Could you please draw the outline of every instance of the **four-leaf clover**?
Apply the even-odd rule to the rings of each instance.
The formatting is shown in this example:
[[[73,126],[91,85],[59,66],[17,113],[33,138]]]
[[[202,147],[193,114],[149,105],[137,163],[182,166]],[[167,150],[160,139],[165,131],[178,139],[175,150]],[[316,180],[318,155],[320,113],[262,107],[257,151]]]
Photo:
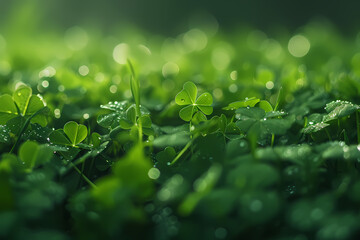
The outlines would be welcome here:
[[[188,105],[180,110],[179,114],[180,118],[186,121],[190,121],[194,118],[199,119],[206,119],[206,115],[210,115],[213,111],[212,102],[213,104],[213,99],[210,93],[206,92],[202,94],[197,98],[197,88],[195,84],[191,82],[186,82],[183,86],[183,90],[177,94],[175,98],[175,102],[179,105]],[[194,112],[196,114],[194,117]]]

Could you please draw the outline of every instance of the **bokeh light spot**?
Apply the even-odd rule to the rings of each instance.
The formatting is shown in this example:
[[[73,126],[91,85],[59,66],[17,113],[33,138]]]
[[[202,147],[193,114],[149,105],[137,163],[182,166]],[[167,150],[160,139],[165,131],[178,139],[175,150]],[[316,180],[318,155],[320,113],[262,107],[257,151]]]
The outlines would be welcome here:
[[[214,67],[218,70],[223,70],[227,68],[230,62],[230,57],[226,50],[222,48],[217,48],[213,50],[211,60]]]
[[[164,77],[174,76],[178,74],[180,69],[179,68],[177,64],[172,62],[167,62],[167,63],[163,65],[162,69],[162,73]]]
[[[238,76],[238,72],[235,70],[230,73],[230,78],[235,81],[236,79],[237,81]]]
[[[70,28],[66,31],[65,36],[65,42],[69,49],[74,50],[80,50],[84,48],[88,43],[88,36],[87,32],[83,29],[77,26]]]
[[[302,57],[308,54],[309,51],[311,46],[309,41],[305,36],[301,35],[294,35],[289,41],[288,45],[288,49],[291,55],[292,55],[295,57]]]
[[[130,51],[130,47],[125,43],[120,43],[114,48],[113,53],[113,57],[116,62],[120,64],[126,64],[129,56]]]
[[[207,44],[208,40],[206,34],[202,31],[198,29],[191,29],[191,30],[184,34],[183,39],[184,44],[188,50],[189,51],[199,51],[205,48]]]
[[[149,178],[154,179],[154,180],[159,178],[160,177],[160,173],[159,169],[155,168],[151,168],[148,172],[148,174]]]
[[[273,89],[274,85],[273,81],[268,81],[266,84],[266,88],[270,90]]]
[[[78,70],[80,75],[85,76],[89,74],[89,68],[85,65],[81,65],[83,66],[80,66]]]

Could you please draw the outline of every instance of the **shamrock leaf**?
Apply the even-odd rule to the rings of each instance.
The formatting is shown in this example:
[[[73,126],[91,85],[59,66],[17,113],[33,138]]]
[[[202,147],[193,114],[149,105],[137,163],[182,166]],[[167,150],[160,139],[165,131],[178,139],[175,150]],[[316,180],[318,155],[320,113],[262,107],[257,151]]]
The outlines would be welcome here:
[[[125,119],[126,117],[126,110],[130,105],[129,101],[124,101],[120,102],[114,101],[116,102],[109,102],[108,104],[99,106],[101,107],[101,108],[110,110],[111,112],[106,114],[100,115],[98,116],[97,121],[100,126],[107,128],[114,128],[118,126],[121,119]]]
[[[9,120],[14,118],[18,116],[30,117],[41,109],[45,107],[45,103],[43,101],[40,97],[36,95],[32,95],[32,89],[28,86],[24,85],[20,85],[15,91],[12,96],[7,94],[0,96],[0,124],[5,124]],[[47,122],[46,118],[44,114],[40,114],[35,116],[30,121],[34,123],[39,123],[40,125],[45,126]]]
[[[195,84],[191,82],[186,82],[183,87],[183,90],[176,95],[175,100],[177,104],[182,106],[187,105],[179,111],[179,117],[185,121],[189,121],[193,119],[193,115],[200,110],[201,113],[205,115],[198,114],[194,120],[197,122],[200,120],[206,120],[206,115],[212,114],[213,110],[212,103],[213,103],[213,99],[210,93],[202,93],[197,99],[197,88]]]
[[[51,142],[56,144],[72,146],[74,147],[78,144],[82,142],[87,136],[87,130],[86,126],[77,123],[73,121],[70,121],[64,125],[64,127],[63,131],[59,130],[53,131],[49,136]]]
[[[261,100],[258,104],[259,108],[263,109],[265,112],[269,112],[273,111],[273,108],[269,102],[265,100]]]
[[[359,105],[354,104],[350,102],[337,100],[338,101],[334,101],[327,104],[325,108],[328,113],[328,114],[324,116],[323,120],[324,122],[328,122],[332,120],[341,118],[342,117],[348,116],[352,114],[357,111],[360,107]]]
[[[21,146],[19,150],[19,156],[24,165],[26,169],[31,170],[35,167],[41,164],[45,163],[51,159],[52,153],[51,149],[48,148],[44,145],[40,145],[37,143],[33,141],[28,141],[21,145]]]
[[[235,110],[239,108],[246,107],[253,107],[258,103],[260,102],[260,99],[253,97],[251,98],[246,98],[246,99],[242,101],[238,101],[230,103],[228,106],[223,108],[225,110]]]
[[[175,98],[175,102],[179,105],[184,105],[195,104],[195,102],[197,94],[197,88],[195,84],[191,82],[186,82],[183,86],[183,90],[177,94]]]
[[[142,115],[139,117],[137,117],[136,112],[135,105],[131,105],[126,112],[126,118],[122,119],[120,119],[120,128],[133,131],[136,131],[139,125],[139,124],[141,120],[141,123],[144,134],[149,135],[153,135],[154,133],[152,127],[152,122],[150,117],[149,114]]]
[[[306,134],[308,134],[320,131],[330,125],[330,124],[325,123],[323,122],[319,122],[321,123],[310,124],[306,127],[302,129],[302,132]]]
[[[275,134],[279,135],[284,134],[286,130],[290,128],[293,122],[293,118],[281,119],[275,119],[277,118],[270,119],[266,118],[266,114],[264,109],[256,107],[252,108],[240,108],[236,110],[236,114],[235,116],[238,120],[236,123],[237,127],[243,132],[249,133],[253,133],[258,136],[264,137],[268,134]]]

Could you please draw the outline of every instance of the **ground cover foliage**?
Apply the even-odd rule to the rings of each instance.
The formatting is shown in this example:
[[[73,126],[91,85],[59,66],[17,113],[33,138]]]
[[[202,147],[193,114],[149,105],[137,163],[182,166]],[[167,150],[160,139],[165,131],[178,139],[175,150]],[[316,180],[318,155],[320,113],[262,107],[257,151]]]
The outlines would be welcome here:
[[[193,29],[174,38],[166,38],[131,29],[106,37],[94,31],[73,27],[64,34],[40,34],[36,39],[10,31],[0,37],[0,239],[265,239],[357,239],[360,228],[360,179],[359,175],[360,147],[359,109],[360,105],[360,37],[343,37],[329,26],[312,23],[300,29],[298,33],[279,32],[270,36],[253,29],[231,34],[215,33],[215,27]]]

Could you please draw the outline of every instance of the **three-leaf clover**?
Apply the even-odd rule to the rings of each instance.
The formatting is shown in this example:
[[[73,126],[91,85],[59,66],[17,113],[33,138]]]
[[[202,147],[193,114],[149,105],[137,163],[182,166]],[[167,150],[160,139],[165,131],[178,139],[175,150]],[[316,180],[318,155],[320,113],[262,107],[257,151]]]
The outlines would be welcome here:
[[[65,145],[74,147],[78,144],[82,142],[87,136],[88,132],[86,126],[77,123],[73,121],[72,121],[65,123],[63,130],[57,130],[52,132],[49,136],[51,142],[55,144]]]
[[[213,111],[212,102],[213,104],[213,99],[210,93],[206,92],[202,94],[197,98],[197,88],[195,84],[191,82],[186,82],[183,86],[183,90],[176,95],[175,100],[176,103],[181,106],[188,105],[180,110],[179,114],[180,118],[185,121],[189,121],[193,119],[194,116],[197,119],[206,119],[206,115],[210,115]],[[196,113],[196,116],[193,115]]]

